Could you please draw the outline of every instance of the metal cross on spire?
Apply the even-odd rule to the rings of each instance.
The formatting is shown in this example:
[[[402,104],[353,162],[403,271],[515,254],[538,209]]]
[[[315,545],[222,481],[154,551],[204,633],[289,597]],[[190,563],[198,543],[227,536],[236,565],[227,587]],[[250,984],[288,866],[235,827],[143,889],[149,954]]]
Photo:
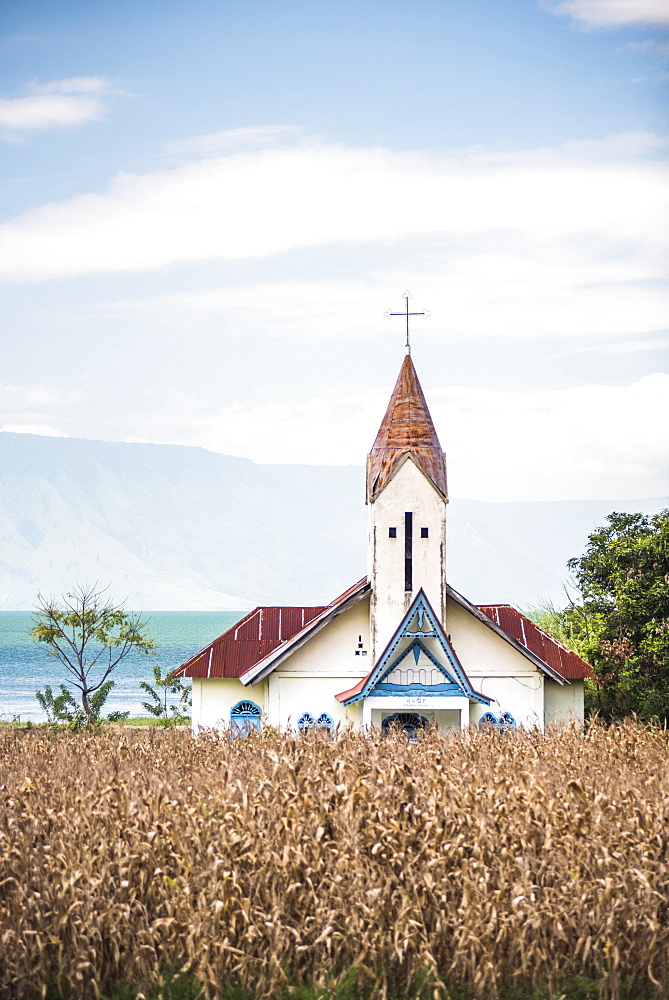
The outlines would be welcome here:
[[[418,311],[412,312],[409,311],[409,301],[411,294],[408,290],[404,292],[403,297],[405,300],[405,310],[401,311],[394,311],[388,310],[383,314],[387,318],[401,316],[406,318],[406,354],[411,355],[409,316],[430,316],[430,312],[426,310],[419,312]]]

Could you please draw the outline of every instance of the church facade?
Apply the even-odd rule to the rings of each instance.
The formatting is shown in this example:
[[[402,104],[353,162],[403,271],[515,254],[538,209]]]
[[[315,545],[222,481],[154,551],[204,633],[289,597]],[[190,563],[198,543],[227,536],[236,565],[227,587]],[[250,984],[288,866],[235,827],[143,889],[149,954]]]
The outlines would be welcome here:
[[[258,729],[265,725],[296,732],[318,727],[332,731],[338,727],[401,729],[411,735],[427,725],[440,731],[489,723],[503,729],[583,721],[583,681],[590,667],[509,605],[475,606],[448,584],[446,569],[446,515],[448,499],[445,459],[411,357],[407,354],[367,462],[367,503],[369,507],[368,574],[325,607],[258,607],[181,666],[176,673],[193,679],[193,728]]]

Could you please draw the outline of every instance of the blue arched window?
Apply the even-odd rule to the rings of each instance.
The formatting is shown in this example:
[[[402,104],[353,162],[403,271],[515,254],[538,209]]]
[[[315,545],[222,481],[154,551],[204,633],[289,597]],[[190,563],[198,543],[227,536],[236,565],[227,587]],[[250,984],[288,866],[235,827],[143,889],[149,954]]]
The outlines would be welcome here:
[[[332,734],[334,730],[334,723],[332,718],[326,713],[322,713],[317,719],[316,726],[322,731]]]
[[[299,717],[297,724],[299,732],[304,733],[310,730],[314,727],[315,723],[313,716],[310,713],[306,712]]]
[[[511,732],[515,732],[517,728],[517,724],[515,718],[508,712],[503,712],[498,719],[492,712],[488,711],[484,713],[479,722],[479,728],[484,729],[488,727],[492,727],[500,733]]]
[[[500,731],[515,731],[517,728],[517,724],[515,718],[508,712],[504,712],[500,717],[498,725],[499,725]]]
[[[240,701],[231,709],[230,716],[230,728],[233,733],[242,734],[246,734],[252,730],[260,731],[262,722],[262,711],[260,707],[251,701]]]

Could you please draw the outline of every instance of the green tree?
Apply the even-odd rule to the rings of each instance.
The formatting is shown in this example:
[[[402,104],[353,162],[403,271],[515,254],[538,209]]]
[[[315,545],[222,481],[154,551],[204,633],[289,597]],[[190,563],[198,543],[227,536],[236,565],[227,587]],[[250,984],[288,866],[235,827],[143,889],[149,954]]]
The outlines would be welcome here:
[[[557,608],[552,600],[546,600],[527,612],[527,616],[544,631],[557,640],[564,646],[585,658],[584,635],[587,625],[587,617],[583,609],[573,603],[566,609]]]
[[[61,683],[59,687],[61,692],[55,696],[50,684],[45,686],[44,691],[38,690],[35,694],[38,701],[50,723],[65,724],[76,730],[88,722],[81,707],[65,684]],[[90,707],[94,722],[99,722],[101,715],[102,709],[114,682],[107,680],[90,698]],[[129,717],[129,711],[124,712],[116,711],[107,716],[108,721],[115,722]]]
[[[100,718],[102,707],[114,683],[109,676],[132,651],[151,655],[157,647],[147,632],[148,623],[139,615],[126,612],[123,605],[116,605],[106,597],[106,588],[86,585],[77,587],[59,601],[39,595],[30,636],[48,647],[48,655],[59,660],[69,676],[70,682],[78,693],[81,709],[66,685],[61,684],[61,695],[54,696],[50,686],[35,695],[49,717],[74,722],[77,712],[81,712],[83,721],[91,725]]]
[[[142,707],[156,718],[169,719],[171,714],[172,721],[176,722],[188,717],[188,713],[191,706],[191,686],[186,684],[172,673],[167,673],[165,677],[162,677],[160,666],[156,664],[153,668],[154,681],[156,686],[163,691],[160,693],[146,681],[140,682],[140,687],[150,696],[151,701],[142,702]],[[168,695],[178,696],[177,703],[168,704]]]
[[[621,718],[634,712],[643,719],[669,719],[669,512],[669,508],[654,516],[613,512],[606,518],[607,523],[590,534],[585,553],[567,563],[583,596],[581,601],[564,610],[562,622],[571,639],[570,645],[592,665],[596,678],[590,697],[590,708],[597,708],[606,719]]]
[[[36,694],[36,699],[47,716],[49,723],[67,723],[71,724],[77,720],[80,715],[83,719],[83,714],[72,694],[65,684],[60,683],[60,693],[55,695],[50,685],[46,685],[44,691],[38,690]]]

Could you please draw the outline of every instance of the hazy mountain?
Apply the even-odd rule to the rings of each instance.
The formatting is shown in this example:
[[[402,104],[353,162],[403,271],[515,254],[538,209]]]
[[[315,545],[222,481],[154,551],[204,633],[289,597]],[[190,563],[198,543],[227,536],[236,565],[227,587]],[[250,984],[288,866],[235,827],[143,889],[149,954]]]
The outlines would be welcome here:
[[[59,594],[77,582],[112,582],[111,595],[143,610],[197,610],[244,609],[257,603],[318,604],[329,600],[365,573],[366,514],[363,468],[288,465],[266,466],[196,448],[44,437],[0,432],[0,609],[32,608],[37,591]],[[562,603],[566,559],[583,551],[588,532],[612,510],[656,511],[669,504],[667,497],[638,500],[582,501],[495,504],[455,499],[449,506],[448,564],[450,582],[475,602],[508,602],[525,606],[545,597]]]

